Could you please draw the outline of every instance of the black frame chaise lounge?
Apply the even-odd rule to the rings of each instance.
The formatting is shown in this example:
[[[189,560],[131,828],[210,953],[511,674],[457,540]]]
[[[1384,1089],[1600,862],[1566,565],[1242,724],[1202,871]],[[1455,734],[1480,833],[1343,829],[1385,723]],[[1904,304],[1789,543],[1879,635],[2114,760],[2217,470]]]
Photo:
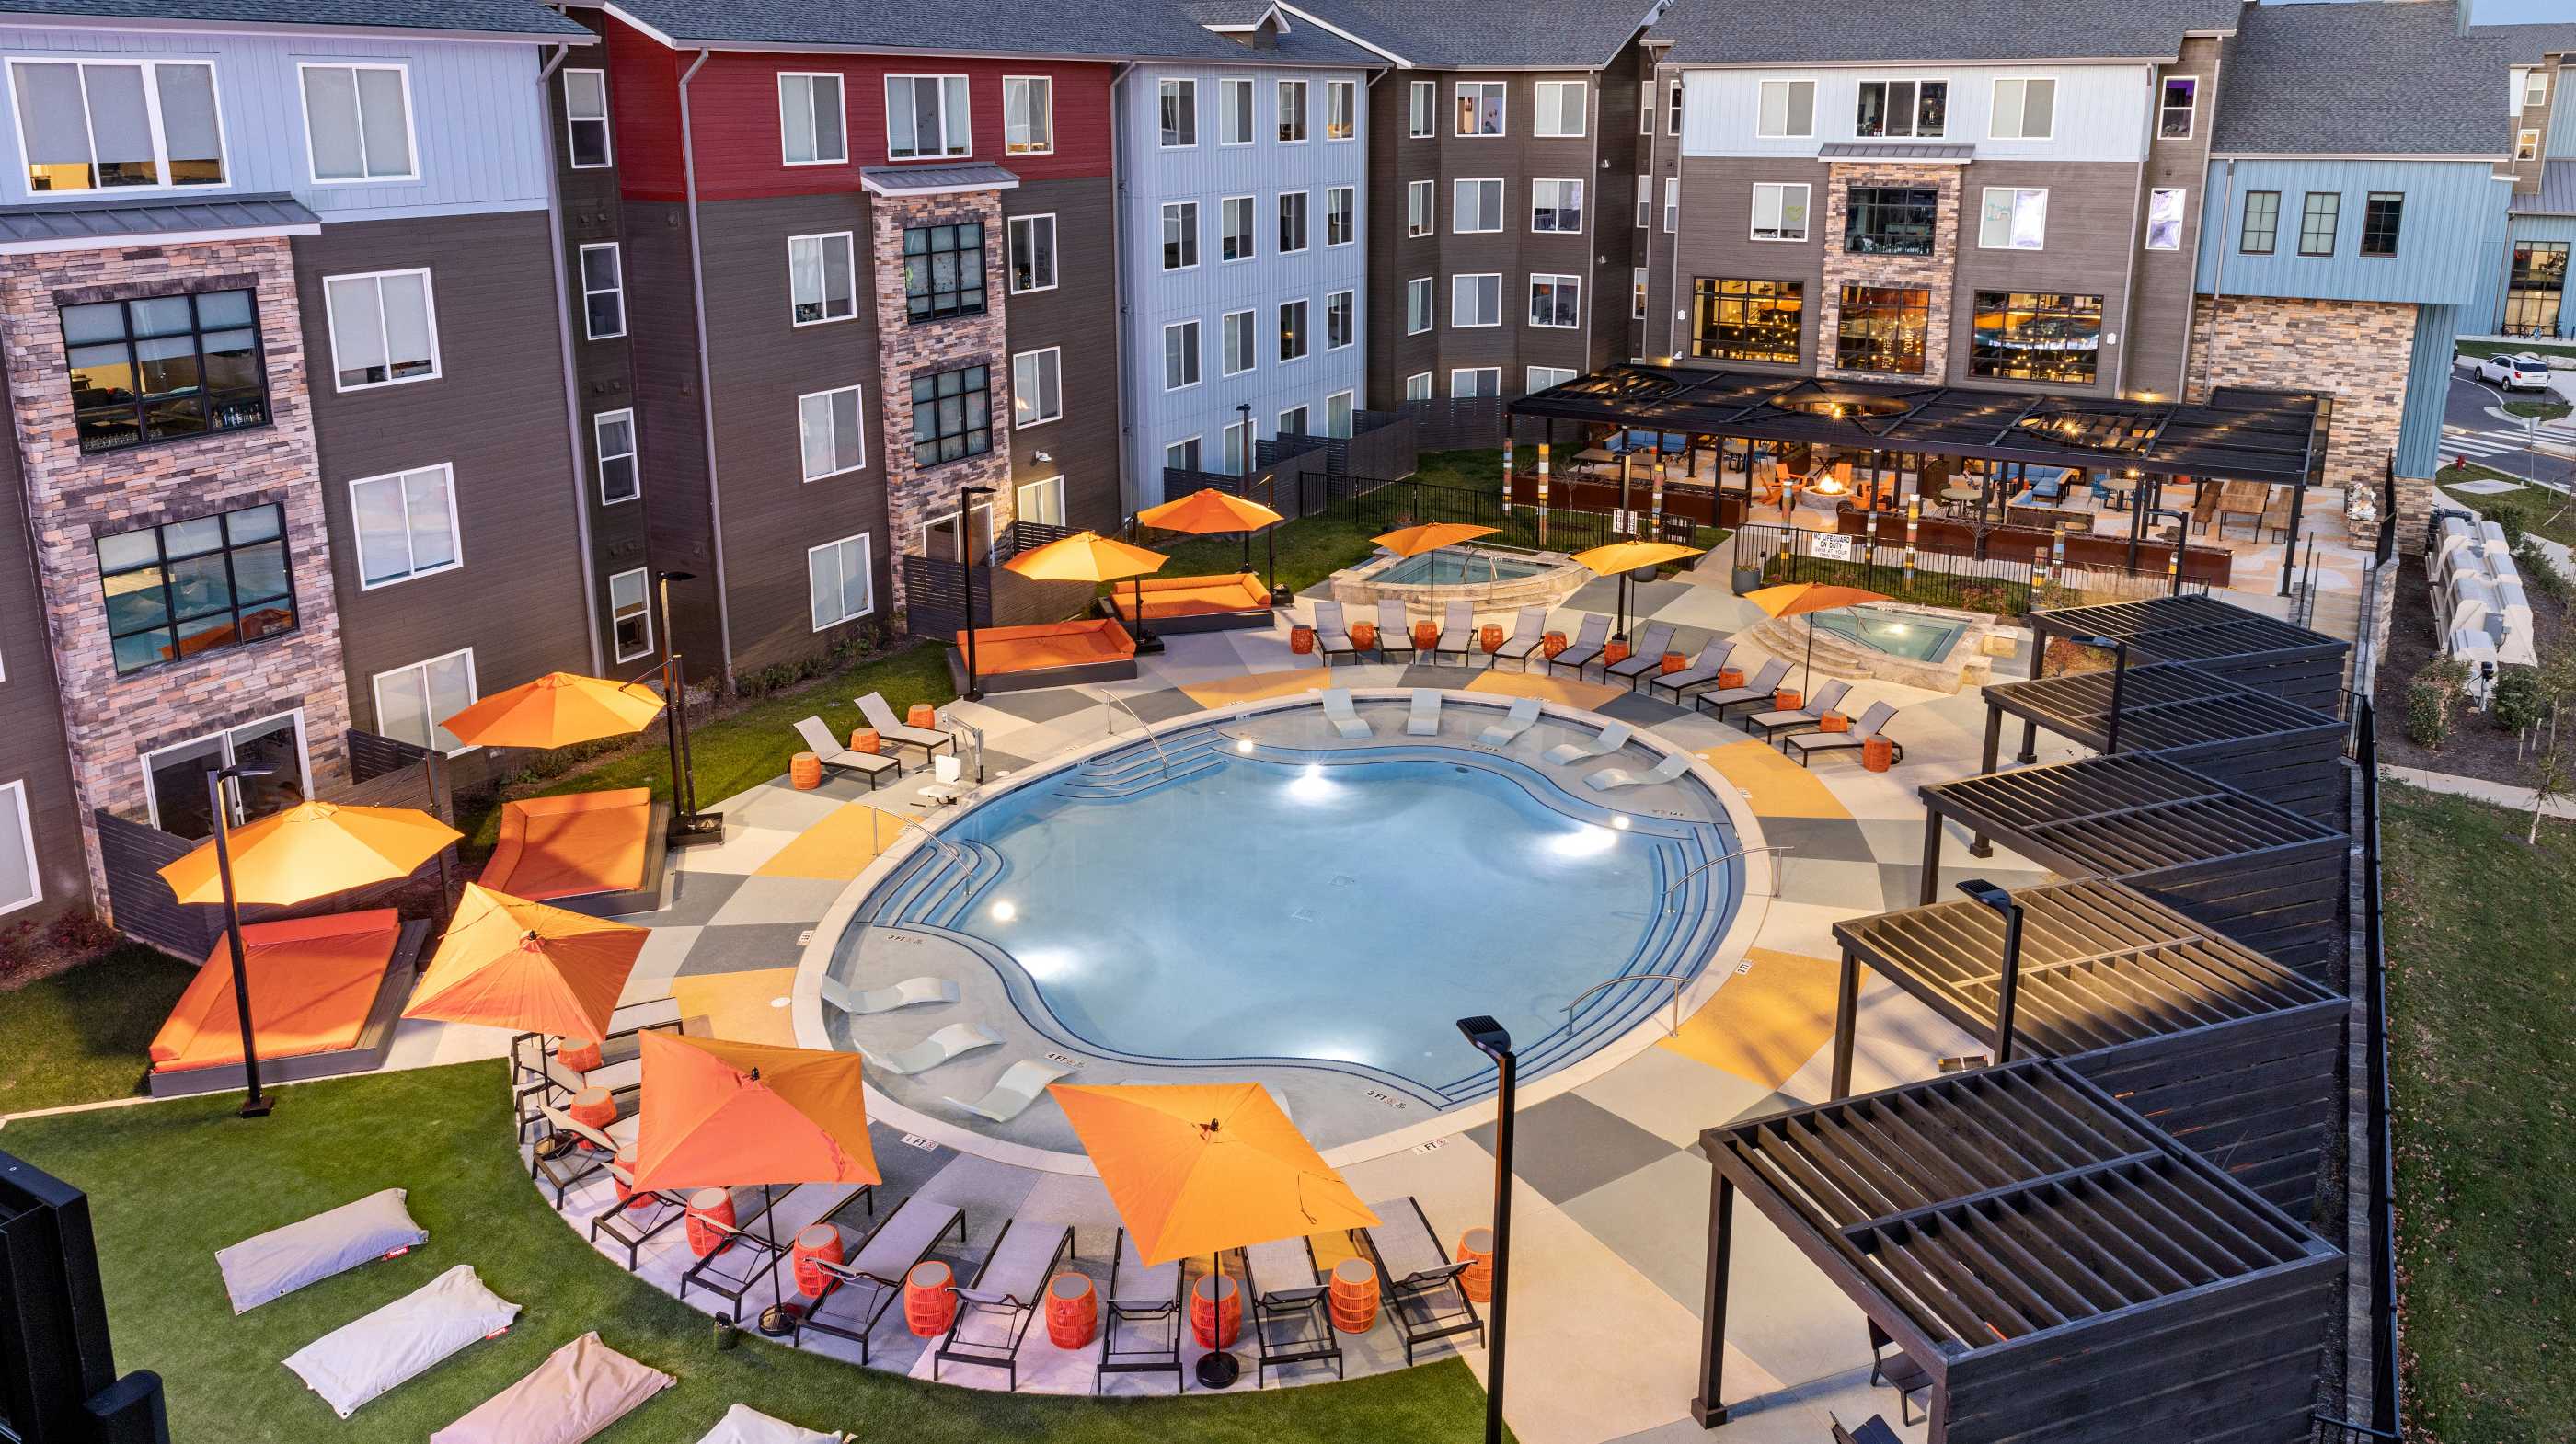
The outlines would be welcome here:
[[[1742,687],[1699,692],[1693,702],[1698,711],[1724,719],[1729,709],[1770,703],[1775,697],[1778,684],[1786,675],[1789,665],[1785,660],[1775,658],[1768,661]]]
[[[1802,766],[1811,766],[1811,758],[1817,754],[1861,750],[1870,738],[1884,735],[1884,729],[1896,714],[1896,707],[1887,701],[1874,704],[1854,722],[1848,731],[1837,733],[1802,733],[1785,736],[1780,741],[1781,750],[1797,757]],[[1902,762],[1904,752],[1903,745],[1889,736],[1887,741],[1893,750],[1892,762]]]
[[[1328,1301],[1329,1287],[1316,1261],[1310,1237],[1295,1237],[1247,1247],[1243,1252],[1246,1294],[1252,1299],[1251,1325],[1258,1349],[1256,1384],[1265,1384],[1267,1370],[1297,1363],[1331,1361],[1337,1378],[1344,1377],[1344,1357],[1339,1335],[1332,1325]]]
[[[1460,1282],[1468,1263],[1448,1259],[1417,1198],[1411,1196],[1371,1206],[1381,1221],[1377,1226],[1355,1230],[1381,1277],[1385,1304],[1401,1335],[1408,1368],[1413,1364],[1418,1347],[1472,1332],[1481,1348],[1485,1342],[1485,1324]]]
[[[1528,659],[1542,647],[1547,625],[1546,608],[1532,606],[1519,609],[1511,635],[1490,656],[1489,665],[1495,665],[1505,658],[1516,660],[1525,673],[1528,669]]]
[[[1676,629],[1672,624],[1654,622],[1648,624],[1639,635],[1630,655],[1618,662],[1604,665],[1602,674],[1604,684],[1623,680],[1633,694],[1641,679],[1655,675],[1659,672],[1662,658],[1671,647]]]
[[[1016,1228],[1017,1220],[1007,1221],[969,1283],[956,1288],[958,1306],[950,1328],[933,1353],[933,1378],[938,1381],[942,1362],[972,1363],[1007,1371],[1010,1389],[1016,1392],[1016,1355],[1037,1312],[1048,1281],[1073,1250],[1073,1229],[1069,1226]]]
[[[1319,600],[1313,604],[1313,620],[1311,624],[1317,650],[1328,669],[1336,657],[1359,657],[1362,651],[1350,635],[1342,602],[1329,600]]]
[[[1602,614],[1587,614],[1565,651],[1547,659],[1548,675],[1553,676],[1560,666],[1572,667],[1580,680],[1585,667],[1598,660],[1604,653],[1609,636],[1611,618]]]
[[[637,1268],[642,1247],[686,1217],[686,1193],[668,1190],[635,1190],[632,1199],[615,1200],[590,1218],[587,1234],[596,1247],[603,1238],[626,1250],[625,1268],[631,1273]],[[612,1159],[607,1167],[612,1177],[632,1188],[632,1177]],[[634,1197],[648,1200],[644,1207],[634,1207]]]
[[[730,1226],[702,1217],[700,1224],[723,1235],[725,1242],[695,1262],[681,1275],[677,1294],[684,1301],[692,1284],[729,1300],[739,1317],[743,1298],[767,1278],[770,1263],[787,1255],[789,1247],[772,1239],[766,1230],[754,1231],[773,1212],[779,1200],[793,1193],[795,1185],[763,1190],[760,1204]]]
[[[640,1082],[611,1095],[619,1114],[606,1128],[628,1124],[628,1138],[613,1138],[605,1128],[596,1128],[573,1119],[564,1109],[542,1101],[538,1106],[539,1116],[548,1126],[530,1152],[530,1179],[544,1188],[553,1189],[553,1206],[560,1212],[571,1189],[609,1169],[619,1148],[632,1140],[632,1124],[640,1108]]]
[[[1843,679],[1828,679],[1800,708],[1757,712],[1739,719],[1747,732],[1758,731],[1764,740],[1773,741],[1782,733],[1821,728],[1825,713],[1836,709],[1850,692],[1851,684]]]
[[[1100,1351],[1092,1392],[1099,1393],[1105,1377],[1113,1373],[1171,1372],[1181,1392],[1186,1392],[1186,1375],[1181,1362],[1184,1313],[1184,1272],[1178,1260],[1148,1267],[1131,1256],[1131,1239],[1122,1227],[1115,1238],[1108,1290],[1100,1318]],[[1144,1341],[1132,1344],[1122,1341],[1122,1325],[1131,1339]]]
[[[610,1015],[608,1033],[601,1045],[601,1063],[591,1070],[574,1070],[560,1061],[560,1040],[544,1034],[524,1033],[513,1036],[510,1049],[520,1140],[526,1141],[531,1126],[542,1120],[541,1104],[566,1102],[585,1087],[600,1086],[615,1090],[629,1085],[640,1086],[640,1035],[647,1031],[682,1031],[684,1020],[679,1003],[667,997],[615,1008]]]
[[[1731,638],[1717,638],[1705,645],[1693,659],[1690,666],[1678,672],[1650,676],[1645,690],[1651,700],[1658,689],[1670,691],[1675,705],[1688,705],[1686,694],[1693,690],[1715,686],[1734,649],[1735,643]]]
[[[951,1205],[926,1202],[917,1195],[907,1197],[877,1223],[844,1262],[811,1261],[828,1279],[824,1289],[798,1317],[791,1343],[801,1343],[803,1332],[811,1330],[857,1343],[861,1365],[868,1362],[871,1333],[891,1305],[903,1296],[905,1275],[931,1255],[941,1239],[953,1230],[963,1248],[967,1227],[961,1210]],[[847,1295],[852,1301],[853,1322],[846,1324],[823,1317],[833,1301]]]

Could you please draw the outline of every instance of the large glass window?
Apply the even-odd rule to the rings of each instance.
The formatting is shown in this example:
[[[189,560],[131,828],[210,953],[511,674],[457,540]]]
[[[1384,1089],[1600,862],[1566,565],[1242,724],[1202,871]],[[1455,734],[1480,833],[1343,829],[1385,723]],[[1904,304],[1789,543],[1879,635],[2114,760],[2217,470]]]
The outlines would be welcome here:
[[[2044,250],[2049,191],[2045,189],[2026,189],[2007,187],[1984,187],[1979,228],[1979,247],[1987,249]]]
[[[1506,133],[1507,85],[1501,81],[1459,81],[1455,88],[1456,107],[1455,134],[1459,136],[1498,136]]]
[[[1499,232],[1504,229],[1503,215],[1504,181],[1496,179],[1458,179],[1453,181],[1453,233]]]
[[[230,291],[69,305],[61,311],[76,432],[81,452],[92,453],[264,424],[270,419],[267,381],[252,290]]]
[[[2507,334],[2519,336],[2550,336],[2558,333],[2571,249],[2570,242],[2517,241],[2510,270],[2504,327]]]
[[[270,504],[98,537],[95,542],[116,671],[122,674],[295,630],[297,623],[280,505]]]
[[[1990,134],[1993,139],[2046,140],[2052,139],[2056,81],[2051,78],[2016,78],[2000,78],[1994,82]]]
[[[1805,242],[1809,234],[1810,187],[1807,183],[1756,183],[1752,189],[1751,240]]]
[[[360,479],[350,483],[350,501],[362,590],[458,568],[461,564],[453,468],[442,464],[402,473]]]
[[[1864,81],[1859,85],[1854,134],[1864,138],[1887,137],[1938,138],[1945,134],[1947,81]]]
[[[851,232],[789,237],[792,323],[799,326],[851,319],[855,316],[854,243]]]
[[[1814,135],[1815,82],[1811,80],[1763,80],[1758,87],[1757,136],[1764,138],[1808,138]]]
[[[2368,195],[2358,253],[2366,257],[2393,257],[2397,255],[2403,215],[2404,197],[2403,193],[2373,192]]]
[[[1532,134],[1541,137],[1580,138],[1586,134],[1587,120],[1588,81],[1538,81],[1535,86],[1535,116],[1532,123]]]
[[[2334,253],[2341,195],[2335,192],[2308,192],[2304,197],[2299,250],[2302,256],[2326,256]]]
[[[862,418],[863,387],[855,385],[801,396],[798,401],[802,476],[808,482],[863,468],[865,464],[865,442]]]
[[[1696,279],[1692,355],[1697,358],[1796,365],[1801,359],[1804,283],[1797,281],[1701,277]]]
[[[226,180],[213,67],[207,63],[19,61],[10,66],[29,191],[45,194],[94,190],[219,185]]]
[[[235,827],[301,803],[309,793],[309,762],[299,709],[153,750],[142,758],[149,816],[155,827],[185,839],[202,840],[215,828],[207,779],[220,769],[239,765],[269,769],[265,775],[232,779],[222,786],[229,823]]]
[[[961,75],[888,75],[885,80],[890,158],[895,160],[967,156],[972,152],[968,79]]]
[[[916,377],[911,384],[915,465],[927,467],[989,452],[991,445],[988,369],[983,366],[970,366]]]
[[[783,163],[790,165],[840,164],[848,160],[843,78],[834,73],[781,73],[779,82]]]
[[[905,282],[908,319],[913,322],[982,314],[986,308],[984,228],[980,221],[910,228],[904,230]]]
[[[1581,280],[1578,276],[1559,274],[1533,274],[1530,278],[1528,321],[1531,326],[1554,328],[1574,328],[1580,325]]]
[[[1574,233],[1583,231],[1584,182],[1577,179],[1536,179],[1531,182],[1531,227],[1532,231]]]
[[[1057,282],[1056,217],[1052,213],[1012,218],[1008,222],[1010,292],[1014,294],[1055,289]]]
[[[1845,247],[1849,253],[1924,256],[1934,254],[1940,192],[1933,188],[1898,188],[1854,186],[1849,190]]]
[[[412,148],[407,69],[399,65],[351,65],[306,63],[300,66],[312,178],[319,183],[417,179]]]
[[[2281,196],[2279,191],[2247,192],[2239,249],[2246,254],[2272,254],[2276,248]]]
[[[1841,288],[1836,363],[1842,369],[1921,375],[1926,369],[1930,298],[1928,289],[1847,284]]]
[[[325,295],[338,391],[436,379],[441,374],[432,281],[427,269],[325,278]]]
[[[1969,372],[1976,377],[2087,384],[2097,380],[2103,297],[2062,293],[1980,292],[1976,294]]]
[[[1053,153],[1052,112],[1052,80],[1046,77],[1006,77],[1003,83],[1005,122],[1005,151],[1012,155],[1040,155]]]
[[[1452,328],[1477,328],[1500,325],[1500,294],[1501,278],[1498,273],[1462,274],[1453,277]]]
[[[371,681],[376,707],[376,731],[385,736],[450,755],[469,750],[467,745],[443,727],[446,720],[478,699],[472,648],[467,648],[376,675]]]

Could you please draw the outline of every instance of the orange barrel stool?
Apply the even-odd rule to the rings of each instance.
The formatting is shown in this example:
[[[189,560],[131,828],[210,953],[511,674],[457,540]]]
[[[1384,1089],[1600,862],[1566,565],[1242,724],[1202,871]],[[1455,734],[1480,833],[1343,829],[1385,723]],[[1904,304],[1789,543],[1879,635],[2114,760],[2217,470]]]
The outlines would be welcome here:
[[[588,1087],[575,1094],[566,1109],[567,1115],[576,1122],[594,1129],[604,1129],[616,1121],[618,1110],[615,1100],[608,1089],[599,1087]]]
[[[878,729],[871,727],[854,729],[850,735],[849,744],[852,751],[869,754],[877,754],[881,752],[883,744],[881,735]]]
[[[629,1210],[641,1212],[657,1207],[658,1196],[650,1191],[636,1191],[630,1182],[638,1161],[637,1150],[631,1145],[622,1149],[615,1155],[612,1179],[617,1199]]]
[[[1787,711],[1798,710],[1803,700],[1802,692],[1797,689],[1781,688],[1775,690],[1774,699],[1775,707],[1779,710]]]
[[[913,703],[907,709],[906,725],[923,729],[934,729],[937,724],[936,710],[933,705],[926,703]]]
[[[1373,622],[1357,621],[1349,624],[1348,635],[1355,648],[1362,651],[1375,650],[1377,643],[1377,627]]]
[[[695,1257],[704,1258],[718,1252],[730,1242],[729,1235],[720,1229],[708,1226],[709,1221],[730,1230],[737,1221],[730,1191],[719,1188],[700,1188],[689,1195],[686,1209],[685,1230],[688,1246]]]
[[[1606,642],[1602,656],[1603,666],[1614,666],[1627,660],[1632,654],[1632,649],[1629,643],[1621,641]]]
[[[904,1301],[907,1329],[917,1337],[933,1337],[946,1331],[953,1321],[957,1309],[952,1270],[948,1264],[934,1260],[915,1265],[905,1276]]]
[[[1480,640],[1482,650],[1489,654],[1497,652],[1504,642],[1505,638],[1504,629],[1498,624],[1486,624],[1481,627]]]
[[[1894,759],[1894,748],[1889,739],[1879,735],[1872,735],[1863,740],[1862,763],[1865,769],[1874,772],[1885,772],[1891,769]]]
[[[1552,630],[1545,633],[1542,639],[1541,650],[1546,657],[1553,659],[1567,649],[1570,641],[1564,632]]]
[[[1354,1334],[1365,1333],[1373,1326],[1380,1309],[1380,1286],[1375,1267],[1366,1258],[1352,1257],[1338,1262],[1331,1271],[1328,1300],[1332,1325],[1337,1331]]]
[[[813,790],[821,786],[822,772],[818,757],[814,753],[801,751],[794,754],[791,760],[790,779],[795,790]]]
[[[1847,715],[1830,710],[1820,715],[1819,730],[1826,733],[1848,733],[1851,720]]]
[[[819,1299],[831,1282],[831,1277],[815,1264],[816,1260],[836,1264],[844,1262],[844,1244],[839,1228],[829,1223],[816,1223],[800,1231],[795,1237],[791,1253],[793,1274],[798,1291],[808,1297]]]
[[[600,1044],[566,1040],[556,1049],[556,1060],[564,1067],[575,1072],[585,1073],[600,1066],[602,1059]]]
[[[1493,1276],[1493,1245],[1491,1228],[1478,1227],[1467,1230],[1460,1237],[1455,1258],[1469,1266],[1458,1276],[1461,1290],[1468,1299],[1477,1303],[1489,1303]]]
[[[1048,1337],[1056,1347],[1067,1350],[1083,1349],[1094,1341],[1097,1329],[1098,1301],[1093,1281],[1085,1274],[1069,1272],[1057,1275],[1049,1281],[1045,1294],[1045,1308]]]
[[[1688,659],[1685,654],[1677,651],[1667,651],[1660,659],[1660,672],[1666,675],[1686,670],[1688,666]]]
[[[1432,649],[1438,640],[1440,633],[1436,623],[1429,621],[1417,621],[1412,624],[1411,633],[1416,651],[1427,651]]]
[[[1191,1297],[1191,1321],[1194,1334],[1201,1346],[1210,1349],[1229,1349],[1239,1337],[1242,1311],[1241,1293],[1236,1281],[1229,1275],[1208,1275],[1200,1278],[1193,1286]]]
[[[1290,638],[1292,653],[1300,656],[1313,654],[1316,643],[1316,635],[1312,626],[1305,624],[1297,624],[1292,627]]]
[[[1733,667],[1722,667],[1717,678],[1719,688],[1729,690],[1742,687],[1745,683],[1745,675],[1742,669]]]

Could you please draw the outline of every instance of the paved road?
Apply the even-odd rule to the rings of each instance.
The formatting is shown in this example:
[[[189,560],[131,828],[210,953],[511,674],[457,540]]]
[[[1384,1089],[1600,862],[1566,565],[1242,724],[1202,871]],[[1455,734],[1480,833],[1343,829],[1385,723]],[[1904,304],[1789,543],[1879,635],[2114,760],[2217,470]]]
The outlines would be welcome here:
[[[2475,379],[2473,373],[2464,368],[2455,370],[2447,401],[2440,455],[2445,464],[2457,457],[2564,491],[2576,485],[2576,416],[2528,428],[2519,420],[2508,422],[2490,413],[2506,399],[2496,389]],[[2559,447],[2558,454],[2530,448],[2535,438],[2542,448]],[[2514,399],[2538,399],[2536,393],[2516,393]]]

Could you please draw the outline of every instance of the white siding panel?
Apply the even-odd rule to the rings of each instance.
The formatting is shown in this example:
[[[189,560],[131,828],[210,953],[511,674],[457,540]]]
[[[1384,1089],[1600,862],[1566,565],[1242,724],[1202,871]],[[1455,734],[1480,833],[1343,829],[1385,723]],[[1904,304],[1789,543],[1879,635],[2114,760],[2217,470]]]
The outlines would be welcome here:
[[[1854,140],[1859,86],[1866,80],[1946,80],[1950,87],[1944,143],[1973,143],[1978,159],[2009,159],[2137,162],[2147,151],[2151,68],[2137,65],[1916,67],[1750,70],[1694,70],[1687,73],[1683,146],[1685,156],[1812,156],[1823,143]],[[2043,77],[2057,80],[2054,133],[2049,140],[1997,140],[1989,137],[1994,81],[2009,77]],[[1767,139],[1756,136],[1759,86],[1762,80],[1808,80],[1816,83],[1815,136],[1808,138]]]

